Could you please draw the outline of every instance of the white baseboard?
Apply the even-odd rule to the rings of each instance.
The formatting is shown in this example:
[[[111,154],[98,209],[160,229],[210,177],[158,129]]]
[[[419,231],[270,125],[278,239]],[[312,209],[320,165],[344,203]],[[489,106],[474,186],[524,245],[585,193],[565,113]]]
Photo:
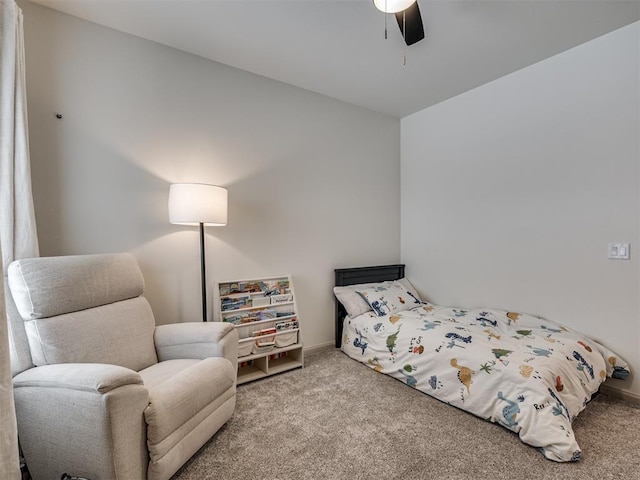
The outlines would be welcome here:
[[[307,347],[305,346],[303,350],[305,354],[311,354],[316,353],[334,348],[335,348],[335,341],[325,343],[321,344]]]
[[[633,393],[615,388],[608,385],[602,385],[600,388],[601,393],[632,403],[640,405],[640,396]]]

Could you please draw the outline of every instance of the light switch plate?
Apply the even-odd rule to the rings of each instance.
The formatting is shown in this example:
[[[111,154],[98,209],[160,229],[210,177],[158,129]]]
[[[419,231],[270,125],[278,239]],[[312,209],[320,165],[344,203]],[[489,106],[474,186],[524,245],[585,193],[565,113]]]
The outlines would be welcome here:
[[[630,243],[608,243],[608,259],[630,260]]]

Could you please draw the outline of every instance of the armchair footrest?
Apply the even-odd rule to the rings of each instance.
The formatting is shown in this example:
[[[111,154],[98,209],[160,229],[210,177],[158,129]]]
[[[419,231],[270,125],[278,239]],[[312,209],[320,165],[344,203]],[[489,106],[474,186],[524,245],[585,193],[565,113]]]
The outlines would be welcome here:
[[[203,360],[192,360],[186,359],[165,361],[152,366],[140,372],[143,379],[148,378],[153,385],[148,384],[150,401],[145,413],[145,418],[147,425],[147,439],[149,445],[159,444],[181,426],[187,423],[192,417],[212,403],[219,400],[229,390],[235,393],[235,370],[227,359],[215,357],[211,357]]]

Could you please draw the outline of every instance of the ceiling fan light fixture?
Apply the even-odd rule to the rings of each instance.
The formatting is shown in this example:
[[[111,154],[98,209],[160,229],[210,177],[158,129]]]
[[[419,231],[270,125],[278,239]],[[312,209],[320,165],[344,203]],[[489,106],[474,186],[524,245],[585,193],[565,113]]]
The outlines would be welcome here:
[[[373,0],[375,6],[379,10],[385,13],[395,13],[400,12],[408,8],[416,2],[416,0]]]

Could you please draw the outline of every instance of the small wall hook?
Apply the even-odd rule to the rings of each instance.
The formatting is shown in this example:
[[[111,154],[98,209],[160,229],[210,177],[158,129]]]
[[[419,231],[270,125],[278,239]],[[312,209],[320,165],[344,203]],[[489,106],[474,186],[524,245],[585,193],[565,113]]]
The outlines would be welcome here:
[[[56,113],[55,116],[57,119],[62,119],[63,117],[63,115],[59,113]]]

